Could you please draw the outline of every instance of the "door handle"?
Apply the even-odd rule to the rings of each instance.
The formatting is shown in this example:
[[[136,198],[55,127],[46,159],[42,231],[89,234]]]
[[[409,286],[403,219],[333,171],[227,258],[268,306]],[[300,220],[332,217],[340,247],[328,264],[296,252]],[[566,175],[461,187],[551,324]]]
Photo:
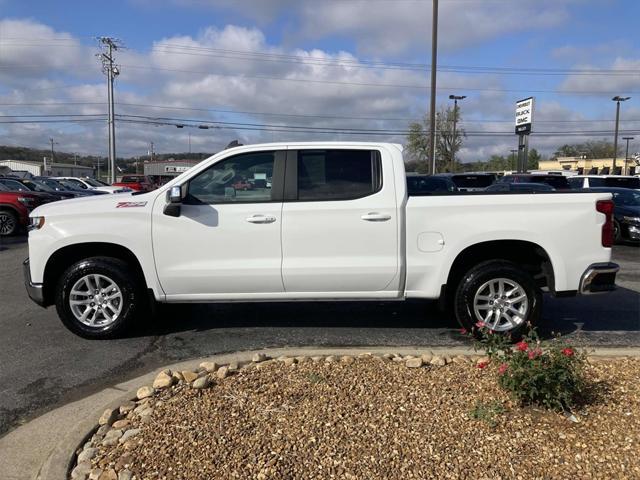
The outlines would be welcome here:
[[[276,221],[276,219],[274,216],[264,215],[253,215],[253,216],[246,218],[246,221],[251,223],[258,224],[267,224],[272,223]]]
[[[387,220],[391,219],[391,215],[385,214],[381,214],[377,212],[370,212],[361,216],[361,219],[366,221],[377,222],[387,221]]]

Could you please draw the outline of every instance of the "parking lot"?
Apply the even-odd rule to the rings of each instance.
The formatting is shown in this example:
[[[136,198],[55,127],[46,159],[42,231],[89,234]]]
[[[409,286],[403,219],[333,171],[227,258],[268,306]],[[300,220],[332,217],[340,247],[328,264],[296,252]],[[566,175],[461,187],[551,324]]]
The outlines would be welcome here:
[[[21,261],[28,255],[25,237],[2,238],[0,245],[0,325],[3,333],[0,339],[0,435],[17,425],[53,407],[95,391],[114,382],[174,361],[226,352],[269,347],[313,345],[318,346],[345,346],[460,345],[467,341],[458,334],[456,322],[440,314],[433,304],[420,302],[394,303],[335,303],[174,305],[162,308],[158,318],[140,325],[129,337],[111,341],[89,341],[73,336],[59,321],[53,308],[41,309],[29,300],[23,288]],[[614,258],[622,267],[618,277],[619,290],[608,295],[562,299],[546,298],[541,333],[560,332],[578,343],[601,346],[640,346],[640,247],[626,245],[614,247]]]

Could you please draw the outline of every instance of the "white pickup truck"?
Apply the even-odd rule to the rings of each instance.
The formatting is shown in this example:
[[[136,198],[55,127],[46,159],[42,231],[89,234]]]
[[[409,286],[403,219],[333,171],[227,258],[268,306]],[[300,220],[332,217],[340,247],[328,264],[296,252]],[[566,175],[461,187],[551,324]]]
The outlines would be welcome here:
[[[28,258],[25,262],[25,282],[30,297],[41,306],[55,305],[62,322],[75,333],[88,338],[105,338],[120,334],[138,318],[150,313],[154,302],[207,302],[440,299],[467,329],[480,320],[496,331],[517,334],[527,322],[535,323],[540,314],[543,291],[562,296],[614,290],[617,266],[611,262],[613,204],[608,193],[561,193],[513,194],[482,192],[409,196],[401,146],[395,144],[336,142],[332,143],[280,143],[237,147],[219,152],[155,191],[69,200],[42,206],[32,212]]]

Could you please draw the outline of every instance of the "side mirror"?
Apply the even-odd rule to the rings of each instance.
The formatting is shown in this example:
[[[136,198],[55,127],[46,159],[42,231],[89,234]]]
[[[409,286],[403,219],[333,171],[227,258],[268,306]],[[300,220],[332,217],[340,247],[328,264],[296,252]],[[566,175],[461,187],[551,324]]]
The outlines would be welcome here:
[[[167,193],[167,203],[164,208],[163,213],[169,216],[179,217],[181,213],[181,206],[183,197],[182,192],[182,186],[173,186]]]

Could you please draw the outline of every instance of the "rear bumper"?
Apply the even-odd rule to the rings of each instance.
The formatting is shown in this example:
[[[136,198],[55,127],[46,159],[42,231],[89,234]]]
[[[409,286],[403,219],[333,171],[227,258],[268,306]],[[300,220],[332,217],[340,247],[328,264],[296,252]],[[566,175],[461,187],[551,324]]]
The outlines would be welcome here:
[[[599,263],[590,265],[581,277],[579,289],[579,293],[584,294],[602,293],[615,290],[615,277],[620,268],[617,264],[608,262],[610,263]]]
[[[23,263],[23,267],[24,279],[25,287],[30,298],[37,304],[41,306],[46,306],[44,305],[43,284],[36,284],[32,283],[31,278],[29,263],[28,257]]]

